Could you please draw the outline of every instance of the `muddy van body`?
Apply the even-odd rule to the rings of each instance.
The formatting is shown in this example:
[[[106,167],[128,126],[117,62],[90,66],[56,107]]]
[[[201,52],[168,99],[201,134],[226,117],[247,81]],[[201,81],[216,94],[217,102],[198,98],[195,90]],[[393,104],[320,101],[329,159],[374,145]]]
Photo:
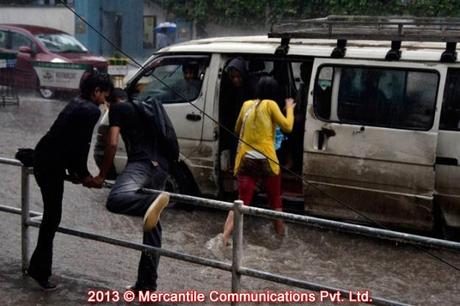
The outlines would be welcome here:
[[[127,90],[132,96],[138,83],[147,84],[147,90],[135,94],[138,99],[154,96],[162,101],[174,125],[179,139],[181,154],[181,164],[170,172],[169,189],[182,193],[199,194],[211,197],[221,197],[235,189],[235,179],[232,174],[230,156],[220,141],[223,129],[219,124],[228,113],[223,113],[224,103],[229,103],[224,96],[226,66],[231,59],[239,57],[245,60],[248,77],[255,79],[261,75],[273,75],[283,88],[279,107],[286,96],[296,98],[296,124],[292,135],[288,135],[279,154],[280,162],[290,170],[282,170],[283,198],[298,204],[308,214],[355,222],[421,231],[431,231],[438,225],[450,230],[460,227],[460,102],[460,65],[456,60],[440,61],[446,50],[446,44],[441,42],[419,42],[403,41],[397,51],[399,58],[390,60],[388,56],[392,41],[360,40],[348,40],[342,56],[332,56],[339,46],[337,39],[290,39],[288,47],[280,51],[281,39],[264,36],[203,39],[170,46],[153,55],[128,83]],[[175,87],[183,78],[181,67],[191,63],[196,69],[195,89],[188,93],[177,95],[183,88]],[[120,146],[115,162],[115,172],[120,173],[126,162],[126,151]],[[99,164],[103,153],[103,135],[98,136],[95,153]],[[107,120],[106,115],[99,129],[101,135],[106,130]]]

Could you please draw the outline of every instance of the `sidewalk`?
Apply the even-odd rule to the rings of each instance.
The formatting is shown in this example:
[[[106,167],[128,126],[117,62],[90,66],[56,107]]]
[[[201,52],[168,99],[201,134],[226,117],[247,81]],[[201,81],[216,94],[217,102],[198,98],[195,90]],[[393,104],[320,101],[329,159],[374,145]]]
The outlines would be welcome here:
[[[1,305],[79,305],[86,304],[88,291],[91,288],[101,288],[101,283],[89,280],[85,280],[84,277],[75,275],[75,277],[65,276],[56,279],[59,283],[59,288],[54,291],[48,292],[41,290],[34,280],[27,276],[23,276],[21,272],[21,267],[19,261],[5,261],[5,258],[2,258],[0,268],[0,279]]]

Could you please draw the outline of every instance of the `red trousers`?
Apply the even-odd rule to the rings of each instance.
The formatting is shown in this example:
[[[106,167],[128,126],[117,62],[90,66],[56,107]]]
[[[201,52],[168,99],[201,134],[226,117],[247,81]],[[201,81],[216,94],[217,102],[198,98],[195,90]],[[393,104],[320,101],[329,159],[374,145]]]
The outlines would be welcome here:
[[[243,175],[238,175],[238,181],[239,199],[243,201],[245,205],[249,205],[251,203],[256,185],[259,180],[263,182],[267,195],[269,203],[273,209],[282,209],[281,194],[281,179],[280,175],[276,175],[263,177],[255,177]]]

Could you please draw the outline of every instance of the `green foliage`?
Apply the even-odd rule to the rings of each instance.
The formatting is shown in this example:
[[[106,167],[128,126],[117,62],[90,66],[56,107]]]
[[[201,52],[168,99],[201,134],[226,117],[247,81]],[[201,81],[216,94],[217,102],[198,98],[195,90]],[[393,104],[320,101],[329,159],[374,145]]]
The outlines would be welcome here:
[[[242,24],[251,25],[263,23],[272,23],[288,18],[311,18],[324,17],[328,15],[407,15],[429,17],[460,17],[460,0],[335,0],[151,0],[156,2],[178,17],[190,20],[194,20],[199,24],[214,22],[222,24]]]

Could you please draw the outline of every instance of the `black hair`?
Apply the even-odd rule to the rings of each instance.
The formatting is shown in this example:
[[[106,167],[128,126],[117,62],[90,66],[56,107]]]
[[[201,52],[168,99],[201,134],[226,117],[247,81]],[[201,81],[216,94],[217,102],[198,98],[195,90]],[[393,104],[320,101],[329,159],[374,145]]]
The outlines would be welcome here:
[[[80,93],[81,97],[85,99],[90,100],[93,92],[96,88],[101,88],[99,89],[103,91],[107,91],[111,92],[114,88],[114,86],[109,74],[93,71],[88,75],[81,80],[80,85]]]
[[[182,65],[182,71],[185,72],[187,70],[191,70],[195,76],[198,74],[198,70],[199,70],[198,64],[192,63],[186,63]]]
[[[121,101],[129,99],[127,94],[126,91],[120,88],[114,88],[111,93],[109,97],[105,100],[110,103],[115,103],[121,100]]]
[[[237,57],[232,59],[228,62],[228,63],[225,69],[227,72],[228,73],[231,69],[239,71],[242,77],[246,77],[247,71],[246,65],[246,61],[241,57]]]
[[[276,101],[280,101],[280,88],[278,82],[271,76],[262,76],[259,80],[257,84],[255,94],[257,99],[264,100],[264,99],[268,99]]]

